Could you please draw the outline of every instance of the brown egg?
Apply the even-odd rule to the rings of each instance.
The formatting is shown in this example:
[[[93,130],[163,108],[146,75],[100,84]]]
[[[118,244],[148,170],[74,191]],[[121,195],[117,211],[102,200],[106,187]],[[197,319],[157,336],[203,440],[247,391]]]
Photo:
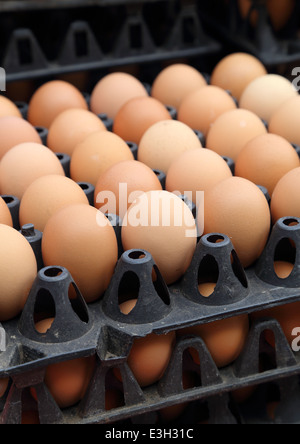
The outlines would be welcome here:
[[[64,153],[71,156],[76,146],[86,138],[90,134],[99,131],[107,131],[106,127],[99,117],[87,110],[81,109],[69,109],[58,115],[52,123],[49,129],[47,140],[47,145],[54,153]]]
[[[285,279],[290,276],[294,268],[294,264],[288,262],[282,261],[275,261],[274,264],[274,268],[275,272],[279,278],[284,279]]]
[[[222,156],[227,156],[236,161],[238,154],[248,141],[259,135],[267,133],[267,129],[260,118],[250,111],[242,109],[237,109],[228,111],[217,118],[208,133],[206,141],[206,147],[216,152]]]
[[[186,124],[192,129],[200,131],[206,136],[212,124],[219,116],[225,112],[236,108],[236,104],[232,97],[224,90],[216,86],[208,85],[192,92],[183,99],[178,109],[178,120]]]
[[[82,93],[74,86],[68,82],[57,80],[47,82],[38,88],[33,95],[29,103],[27,119],[32,125],[44,127],[49,129],[54,119],[62,112],[71,108],[88,109],[88,106]]]
[[[45,384],[56,402],[60,408],[65,408],[73,406],[81,400],[85,394],[91,381],[94,372],[96,367],[96,358],[94,354],[93,356],[84,357],[56,363],[48,365],[45,376]],[[40,324],[36,324],[37,331],[44,334],[51,326],[53,319],[49,319],[47,324],[47,320],[45,320]],[[33,393],[35,399],[37,393]]]
[[[17,117],[22,118],[22,115],[19,109],[13,101],[2,95],[0,95],[0,117],[14,116]]]
[[[87,182],[95,186],[100,176],[112,166],[118,162],[135,159],[127,143],[122,138],[115,134],[108,131],[97,131],[99,132],[92,133],[76,146],[71,157],[70,170],[70,174],[72,179],[77,182]]]
[[[295,6],[295,0],[267,0],[266,3],[270,21],[275,30],[278,31],[284,27],[289,19],[292,13]],[[244,18],[248,17],[252,4],[250,0],[239,0],[239,8],[241,13]],[[253,26],[257,26],[258,16],[257,11],[254,10],[251,14],[250,18],[250,22]]]
[[[269,123],[272,114],[284,104],[289,99],[297,96],[297,92],[292,82],[283,76],[276,74],[267,74],[267,75],[259,77],[252,81],[245,89],[240,99],[239,104],[240,108],[246,109],[253,112],[262,119]]]
[[[242,94],[245,89],[254,79],[267,74],[267,71],[261,61],[251,54],[243,53],[234,53],[226,56],[219,61],[213,70],[211,77],[210,83],[223,89],[231,92],[232,95],[239,101]]]
[[[113,132],[121,137],[123,140],[133,142],[138,144],[146,130],[155,123],[160,121],[172,119],[170,114],[166,107],[159,101],[152,97],[138,97],[130,100],[123,105],[116,115],[113,126]]]
[[[20,144],[29,142],[42,144],[41,138],[37,130],[28,122],[20,117],[10,116],[0,118],[0,131],[1,135],[0,146],[0,160],[5,153],[15,146]]]
[[[151,168],[141,162],[133,160],[118,162],[100,176],[95,188],[95,207],[99,209],[105,213],[109,213],[119,215],[123,219],[129,207],[139,195],[144,192],[156,190],[162,190],[161,184],[157,176]],[[113,195],[109,198],[111,192]]]
[[[106,75],[97,83],[92,92],[91,96],[90,105],[91,111],[97,114],[105,114],[110,118],[114,120],[121,107],[129,100],[136,97],[147,97],[148,93],[144,85],[134,76],[128,73],[122,72],[115,72]]]
[[[300,200],[298,191],[300,184],[300,167],[299,167],[292,170],[282,177],[277,184],[271,197],[271,210],[273,224],[282,217],[300,217]]]
[[[249,319],[247,314],[233,317],[220,320],[197,326],[177,331],[179,335],[191,335],[200,336],[204,341],[217,367],[222,368],[230,364],[236,360],[244,348],[249,331]],[[189,348],[194,361],[198,364],[200,364],[198,352],[193,348]]]
[[[37,273],[37,262],[33,250],[25,237],[12,227],[6,225],[0,224],[1,259],[0,264],[0,321],[6,321],[11,319],[18,315],[22,310],[24,306],[32,286]]]
[[[138,160],[146,164],[152,169],[160,170],[166,174],[172,162],[182,153],[188,150],[191,150],[203,147],[199,139],[193,130],[187,125],[176,120],[167,120],[165,121],[157,122],[146,131],[140,141],[138,149]]]
[[[1,378],[0,381],[0,400],[2,396],[3,397],[6,392],[7,389],[9,384],[9,378]]]
[[[298,154],[291,144],[281,137],[273,134],[264,134],[253,139],[248,142],[241,151],[238,156],[235,165],[235,175],[246,178],[254,183],[266,187],[271,196],[278,181],[291,170],[300,166],[300,162]]]
[[[0,224],[9,225],[7,226],[13,227],[13,222],[11,213],[5,201],[1,196],[0,199]]]
[[[197,232],[194,218],[188,206],[177,196],[166,191],[150,191],[140,196],[130,207],[124,218],[122,229],[122,241],[124,250],[135,249],[143,249],[147,251],[151,254],[167,284],[171,284],[178,280],[185,272],[190,264],[196,247],[197,239]]]
[[[127,361],[127,362],[137,381],[141,387],[145,387],[155,383],[161,379],[169,363],[172,353],[176,337],[176,335],[174,331],[160,335],[152,333],[144,337],[134,339]],[[132,300],[121,304],[120,309],[124,314],[129,313],[136,304],[136,300]]]
[[[204,208],[204,230],[205,234],[215,232],[227,235],[231,240],[242,265],[246,268],[253,264],[261,254],[266,245],[268,239],[270,228],[270,209],[266,198],[259,188],[250,181],[246,179],[237,177],[232,177],[217,184],[205,193]],[[199,211],[198,216],[199,225],[203,216]]]
[[[64,176],[54,175],[46,175],[35,180],[26,190],[21,200],[19,214],[20,225],[22,226],[31,222],[37,230],[43,232],[46,224],[52,215],[61,209],[71,204],[84,204],[89,205],[88,199],[85,193],[77,183],[70,179]]]
[[[191,92],[207,85],[207,82],[203,75],[195,68],[185,63],[175,63],[168,66],[158,73],[152,85],[151,96],[157,99],[165,105],[168,105],[178,109],[183,99]]]
[[[279,108],[272,114],[269,124],[269,132],[275,134],[279,135],[283,137],[293,144],[300,145],[300,139],[299,130],[300,118],[299,120],[300,112],[300,95],[292,98],[287,101]]]
[[[104,214],[100,212],[95,208],[89,205],[83,204],[73,204],[61,209],[52,216],[47,223],[44,230],[42,242],[42,255],[45,266],[55,265],[67,268],[78,286],[83,296],[87,302],[92,302],[100,298],[109,285],[116,264],[118,259],[118,248],[117,241],[114,229]]]
[[[166,181],[166,190],[172,192],[178,191],[183,195],[190,196],[190,198],[196,205],[197,201],[197,192],[205,192],[213,186],[223,180],[232,177],[232,173],[227,163],[220,155],[209,149],[195,149],[186,151],[175,159],[168,170]]]
[[[56,155],[49,149],[41,144],[31,143],[25,143],[16,146],[9,150],[2,158],[0,164],[0,189],[2,195],[9,194],[21,199],[25,191],[34,180],[44,175],[55,174],[64,176],[65,174],[62,166]]]

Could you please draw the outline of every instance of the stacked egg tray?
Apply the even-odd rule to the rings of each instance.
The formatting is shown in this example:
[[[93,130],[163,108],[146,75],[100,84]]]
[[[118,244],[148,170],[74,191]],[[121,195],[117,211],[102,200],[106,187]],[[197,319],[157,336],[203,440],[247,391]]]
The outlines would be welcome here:
[[[205,409],[205,423],[217,424],[264,423],[296,423],[300,421],[299,409],[300,397],[300,355],[292,350],[279,324],[275,319],[265,318],[251,322],[245,348],[234,363],[218,369],[203,340],[195,336],[181,336],[175,344],[169,364],[162,378],[155,384],[142,389],[130,369],[127,360],[133,341],[153,333],[158,335],[243,314],[249,314],[268,308],[300,301],[299,277],[300,261],[300,218],[282,218],[273,227],[265,250],[254,266],[244,271],[228,237],[220,233],[213,233],[200,237],[190,266],[182,278],[172,286],[166,285],[151,255],[143,250],[120,251],[117,265],[109,286],[102,299],[91,304],[86,303],[67,269],[60,267],[44,267],[41,258],[41,234],[30,225],[22,227],[22,232],[34,249],[39,265],[39,271],[24,308],[19,317],[1,324],[5,332],[5,346],[0,353],[0,378],[9,378],[10,383],[0,405],[1,424],[20,424],[28,390],[34,388],[37,394],[40,424],[129,424],[155,424],[160,409],[188,402],[191,407],[175,425],[201,422],[196,414]],[[93,355],[97,355],[97,366],[86,394],[82,400],[72,408],[60,409],[47,389],[44,379],[47,365]],[[245,410],[231,399],[231,393],[251,386],[260,388],[254,405]],[[274,259],[290,260],[290,246],[296,245],[295,264],[292,274],[285,280],[280,279],[274,272]],[[120,287],[133,295],[139,287],[137,306],[128,315],[121,313],[119,306]],[[34,317],[51,309],[55,314],[55,323],[44,335],[35,330]],[[106,390],[112,388],[122,389],[125,405],[107,411],[105,407]],[[203,297],[197,289],[200,276],[218,276],[216,288],[210,297]],[[279,394],[280,403],[272,421],[267,415],[267,396],[270,384]],[[193,371],[198,381],[193,388],[183,389],[182,375],[185,370]],[[264,339],[263,333],[266,329],[273,332],[276,345],[274,350]],[[196,365],[187,352],[191,347],[199,353],[200,365]],[[18,205],[12,199],[8,204],[15,221]],[[122,376],[122,384],[113,377],[113,370],[118,368]],[[77,298],[69,300],[69,288],[71,284],[76,290]],[[120,226],[116,225],[116,234],[120,240]],[[158,279],[153,281],[153,268]],[[285,243],[286,238],[293,242]]]
[[[251,10],[258,14],[257,24],[254,28],[250,20],[250,15],[243,17],[239,9],[238,0],[232,0],[221,2],[218,0],[214,0],[210,2],[199,2],[199,7],[206,27],[212,31],[212,35],[218,40],[222,39],[227,45],[231,46],[232,51],[241,51],[248,52],[254,55],[263,62],[265,66],[272,67],[283,64],[293,63],[300,60],[299,21],[300,1],[296,0],[294,10],[289,19],[282,29],[276,30],[272,25],[270,21],[270,16],[266,5],[268,0],[251,0]]]
[[[39,1],[14,1],[6,0],[0,2],[0,66],[5,69],[8,82],[43,78],[81,71],[104,69],[138,63],[151,63],[174,58],[204,56],[220,51],[221,45],[204,32],[196,0],[183,0],[179,2],[172,0],[127,0],[99,1],[68,0],[43,2]]]

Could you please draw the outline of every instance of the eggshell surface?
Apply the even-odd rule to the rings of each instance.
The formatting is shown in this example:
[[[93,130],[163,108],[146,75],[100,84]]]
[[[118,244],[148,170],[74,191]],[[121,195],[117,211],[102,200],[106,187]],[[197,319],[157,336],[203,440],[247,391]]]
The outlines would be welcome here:
[[[270,119],[269,126],[269,132],[275,134],[279,135],[283,137],[288,141],[293,144],[300,145],[299,127],[300,121],[300,97],[297,96],[290,99],[283,104],[278,109],[274,111]]]
[[[300,167],[299,167],[292,170],[282,177],[277,184],[272,195],[271,200],[271,211],[273,223],[275,223],[279,219],[283,217],[300,217],[300,201],[298,192],[300,184]]]
[[[11,100],[4,96],[0,95],[0,117],[14,116],[17,117],[22,118],[22,115],[19,109],[15,103]]]

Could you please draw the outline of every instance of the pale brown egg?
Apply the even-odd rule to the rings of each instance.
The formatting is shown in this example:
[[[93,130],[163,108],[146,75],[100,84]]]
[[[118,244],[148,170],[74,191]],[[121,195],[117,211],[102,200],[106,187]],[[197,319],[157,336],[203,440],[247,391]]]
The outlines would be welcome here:
[[[298,145],[300,145],[299,124],[300,126],[300,97],[299,95],[290,99],[283,104],[273,113],[270,119],[269,126],[269,132],[275,134],[279,135],[283,137],[291,143]]]
[[[174,63],[161,70],[154,80],[151,92],[151,96],[155,98],[167,106],[171,106],[178,109],[183,99],[191,92],[207,85],[207,82],[205,78],[196,68],[184,63]]]
[[[215,232],[225,234],[231,239],[234,248],[243,266],[246,268],[253,264],[259,257],[266,245],[270,230],[270,210],[267,200],[261,190],[249,180],[238,177],[232,177],[217,184],[205,193],[204,208],[204,234]],[[200,226],[203,215],[199,211],[198,220]]]
[[[148,93],[144,85],[134,76],[128,73],[122,72],[113,72],[115,73],[110,73],[101,78],[94,88],[91,95],[90,106],[92,112],[96,114],[105,114],[110,118],[114,120],[121,107],[129,100],[136,97],[147,97]]]
[[[261,119],[256,115],[250,111],[242,109],[236,109],[227,112],[218,117],[209,130],[206,141],[206,147],[216,152],[222,156],[230,157],[235,162],[239,153],[248,141],[259,135],[267,133],[267,130]]]
[[[260,60],[251,54],[243,53],[234,53],[226,56],[218,62],[213,70],[210,81],[211,85],[217,86],[231,92],[232,95],[239,101],[242,94],[245,89],[254,79],[267,74],[267,70]]]
[[[52,215],[61,209],[72,204],[84,204],[89,205],[88,199],[82,188],[74,181],[64,176],[54,175],[46,175],[35,180],[26,190],[22,197],[20,204],[19,215],[20,225],[22,226],[26,224],[32,223],[37,230],[43,232],[46,224]]]
[[[13,221],[11,213],[8,206],[5,201],[1,196],[0,198],[0,224],[9,225],[7,226],[13,227]]]
[[[0,95],[0,117],[14,116],[17,117],[22,118],[22,114],[17,106],[13,101],[2,95]]]
[[[183,153],[172,162],[167,174],[166,181],[166,190],[170,192],[179,191],[181,195],[185,195],[196,204],[197,202],[197,192],[205,192],[213,186],[225,179],[232,177],[232,173],[227,163],[220,155],[209,149],[196,149],[192,150],[189,150]]]
[[[298,154],[291,144],[285,139],[280,136],[272,134],[264,134],[253,139],[248,142],[241,151],[238,156],[235,165],[235,175],[246,178],[256,184],[266,187],[270,196],[271,196],[278,181],[291,170],[300,166],[300,162]]]
[[[145,387],[155,383],[161,379],[169,363],[175,343],[176,335],[174,331],[160,335],[152,333],[144,337],[134,339],[129,355],[127,359],[127,363],[140,386]],[[129,313],[136,304],[136,300],[129,300],[120,305],[121,312],[125,314]]]
[[[143,249],[147,251],[151,254],[167,284],[171,284],[178,280],[185,272],[190,264],[196,247],[197,239],[197,231],[195,221],[192,213],[188,206],[176,195],[165,191],[151,191],[143,194],[129,207],[124,219],[122,229],[122,242],[124,250],[135,249]]]
[[[266,3],[268,13],[268,17],[274,29],[277,31],[281,30],[285,26],[292,14],[293,10],[295,6],[295,0],[267,0]],[[239,0],[239,9],[241,13],[243,18],[247,18],[251,8],[252,4],[251,0]],[[253,10],[250,16],[250,22],[252,26],[257,26],[258,19],[258,15],[257,10]]]
[[[120,136],[108,131],[99,131],[89,135],[80,143],[76,146],[71,157],[70,170],[70,174],[72,179],[77,182],[88,182],[95,187],[100,176],[107,171],[110,167],[119,162],[129,160],[134,160],[134,157],[127,143]]]
[[[129,207],[139,195],[147,191],[162,190],[162,186],[157,176],[151,168],[141,162],[133,160],[128,160],[117,163],[111,167],[99,177],[95,189],[95,198],[94,205],[103,212],[118,215],[123,219]]]
[[[58,362],[47,366],[44,381],[50,393],[60,408],[65,408],[73,406],[81,400],[85,394],[90,383],[96,367],[96,359],[95,355],[86,357],[82,357],[66,361]],[[53,318],[49,319],[46,319],[35,325],[36,330],[40,333],[45,333],[51,326],[53,322]],[[34,398],[36,399],[36,391],[32,392]]]
[[[278,109],[289,99],[297,96],[297,92],[295,87],[291,81],[281,75],[275,74],[267,74],[267,75],[259,77],[254,80],[247,86],[242,95],[239,102],[239,107],[253,112],[262,119],[269,123],[272,114]]]
[[[42,144],[42,141],[37,129],[32,126],[29,122],[20,117],[12,116],[8,116],[0,118],[0,131],[1,135],[0,146],[0,160],[4,155],[5,153],[15,146],[20,144],[29,142]]]
[[[233,98],[225,91],[221,88],[212,85],[208,85],[192,92],[183,99],[178,109],[178,120],[186,124],[192,129],[200,131],[206,136],[212,124],[219,116],[225,112],[236,108],[236,104]]]
[[[86,138],[90,134],[99,131],[107,131],[106,127],[99,117],[87,110],[79,109],[69,109],[59,114],[52,123],[49,129],[47,140],[47,145],[54,153],[63,153],[71,156],[76,146]]]
[[[28,105],[28,121],[35,126],[40,126],[49,129],[54,119],[62,112],[71,108],[88,109],[88,106],[82,93],[73,85],[67,82],[59,80],[55,80],[47,82],[38,88],[34,93]]]
[[[249,320],[248,315],[241,315],[215,321],[205,324],[177,331],[179,336],[186,335],[200,336],[204,341],[217,367],[222,368],[230,364],[236,360],[243,350],[249,333]],[[194,361],[198,364],[200,364],[198,352],[193,348],[189,348]]]
[[[12,195],[20,199],[21,199],[25,191],[34,180],[45,175],[56,174],[63,176],[65,175],[63,168],[58,158],[51,150],[44,146],[36,143],[23,143],[10,149],[2,158],[0,164],[0,189],[2,195]]]
[[[25,237],[18,230],[6,225],[0,224],[1,259],[0,260],[0,321],[7,321],[17,316],[23,309],[37,273],[37,264],[34,252],[31,246]]]
[[[42,255],[45,266],[63,266],[69,271],[86,301],[91,302],[101,298],[109,284],[115,268],[118,258],[118,247],[115,232],[113,227],[105,215],[92,206],[84,204],[74,204],[63,208],[54,214],[48,221],[44,230],[42,242]]]
[[[271,210],[273,224],[282,217],[300,217],[300,200],[298,191],[300,184],[300,167],[299,167],[292,170],[283,176],[278,182],[271,197]]]
[[[143,135],[150,126],[157,122],[165,120],[171,120],[172,118],[166,107],[158,100],[152,97],[138,97],[129,100],[119,110],[114,120],[113,127],[113,132],[122,138],[123,140],[133,142],[138,145]]]
[[[140,141],[138,149],[138,160],[146,164],[152,169],[160,170],[166,174],[172,162],[182,153],[188,150],[192,150],[198,148],[202,148],[201,142],[193,130],[187,125],[176,120],[167,120],[165,121],[157,122],[146,131]]]

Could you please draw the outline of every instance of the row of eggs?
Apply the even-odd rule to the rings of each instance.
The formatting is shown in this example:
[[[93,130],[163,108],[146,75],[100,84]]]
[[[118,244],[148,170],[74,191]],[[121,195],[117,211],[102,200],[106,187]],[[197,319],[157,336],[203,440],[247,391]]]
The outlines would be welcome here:
[[[196,222],[187,205],[173,193],[177,189],[180,195],[190,191],[191,200],[197,203],[197,190],[204,192],[204,232],[221,232],[229,235],[244,267],[251,266],[265,247],[270,231],[270,218],[274,222],[281,216],[298,216],[297,184],[300,179],[300,161],[293,144],[297,144],[297,114],[289,117],[286,110],[300,107],[300,99],[294,86],[283,77],[269,74],[258,60],[247,54],[233,54],[220,61],[212,74],[209,85],[203,75],[194,68],[184,64],[175,64],[163,70],[153,82],[151,93],[133,76],[123,73],[113,73],[102,78],[91,93],[90,109],[81,93],[71,84],[55,81],[46,83],[35,92],[29,104],[27,121],[21,118],[19,110],[6,97],[0,96],[0,135],[0,192],[20,198],[20,224],[31,223],[43,233],[42,252],[45,265],[60,265],[69,269],[88,304],[100,298],[107,287],[113,274],[118,255],[117,241],[113,228],[100,209],[104,202],[96,200],[100,192],[111,191],[118,200],[120,183],[127,184],[128,192],[143,191],[139,198],[123,207],[122,219],[136,221],[141,212],[149,216],[148,208],[158,201],[158,226],[151,226],[151,221],[143,225],[125,224],[121,230],[124,249],[145,249],[152,254],[167,284],[175,283],[188,268],[197,244],[197,221],[199,227],[203,214],[199,211]],[[1,278],[0,321],[9,320],[21,311],[36,274],[36,262],[30,246],[21,234],[13,229],[7,207],[3,204],[0,229],[2,251]],[[249,318],[245,316],[207,326],[194,332],[204,337],[219,367],[228,365],[242,350],[249,328]],[[163,372],[170,358],[175,338],[174,332],[167,337],[149,337],[141,340],[143,357],[134,358],[135,347],[130,358],[130,366],[142,385],[154,383]],[[78,185],[79,180],[95,185],[95,207],[89,205],[86,195]],[[70,178],[66,177],[56,152],[71,155]],[[86,387],[86,371],[79,395],[58,401],[62,408],[71,405],[82,396],[82,386]],[[219,333],[226,342],[226,330],[231,337],[234,330],[236,335],[231,348],[221,347]],[[48,128],[47,147],[42,145],[37,127]],[[109,132],[99,117],[102,113],[113,120],[113,130]],[[162,217],[164,208],[169,208],[172,215],[169,226],[163,226]],[[153,169],[166,173],[166,190],[163,189]],[[257,185],[265,186],[272,197],[271,208]],[[138,144],[138,160],[134,160],[128,141]],[[157,340],[165,350],[159,353],[161,360],[153,359]],[[222,156],[230,157],[235,163],[235,177],[232,172]],[[277,316],[283,323],[288,321],[287,313],[283,309]],[[168,106],[177,109],[177,120],[171,118]],[[283,117],[290,125],[282,125],[276,132],[276,118],[282,123]],[[205,137],[205,149],[195,131],[200,131]],[[176,225],[174,215],[179,215],[184,224]],[[150,374],[151,362],[161,366]],[[75,361],[85,369],[88,361]],[[187,229],[194,232],[193,236],[186,236]],[[283,108],[282,118],[277,118]]]

